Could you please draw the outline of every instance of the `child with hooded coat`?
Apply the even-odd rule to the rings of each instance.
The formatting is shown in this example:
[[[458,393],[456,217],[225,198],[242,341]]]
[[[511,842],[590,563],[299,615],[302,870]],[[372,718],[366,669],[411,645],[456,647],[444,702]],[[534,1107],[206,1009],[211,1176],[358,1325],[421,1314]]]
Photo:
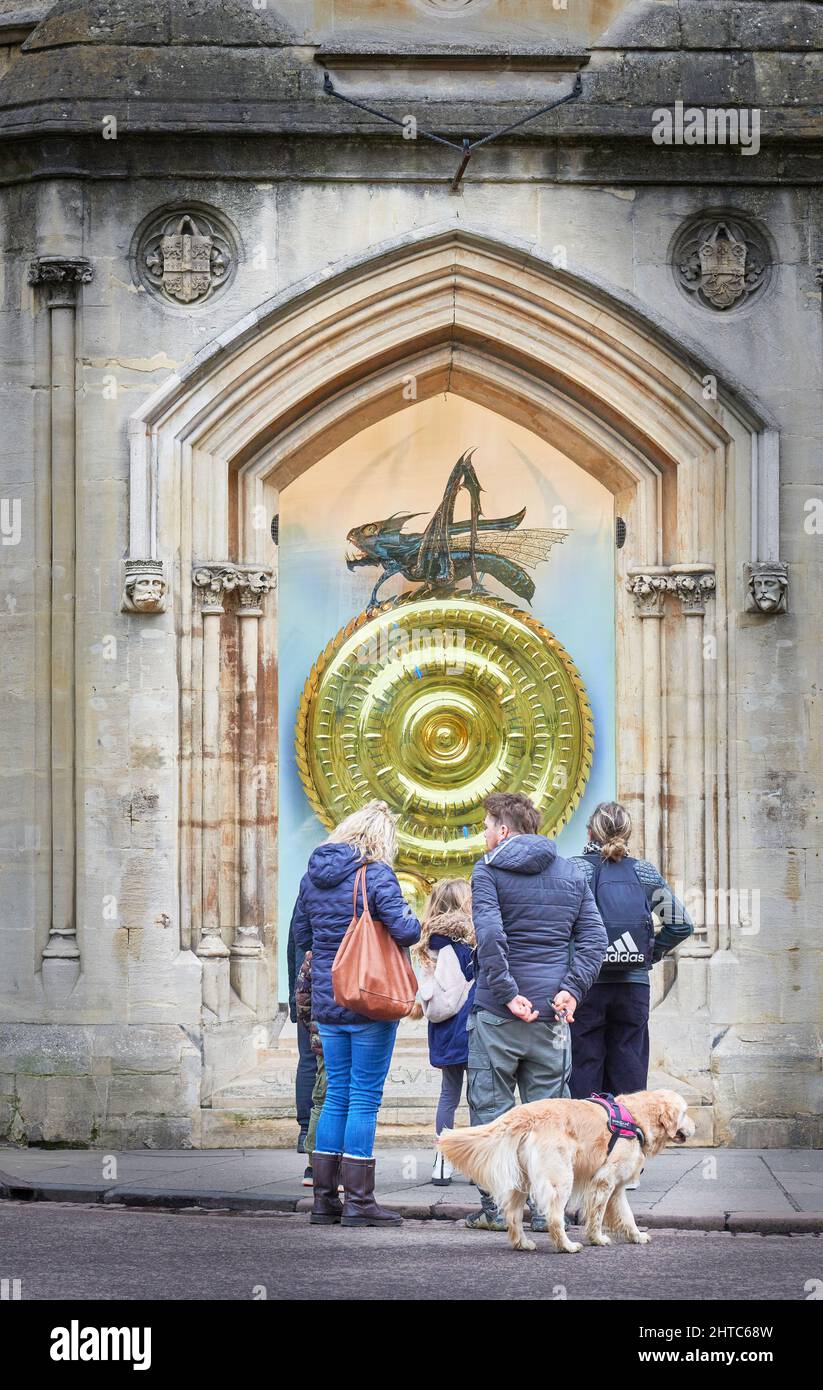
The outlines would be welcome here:
[[[430,996],[421,1012],[428,1015],[431,999],[431,981],[441,952],[451,947],[463,978],[461,989],[456,964],[451,960],[451,979],[458,979],[457,1010],[448,1017],[441,1017],[442,1011],[433,1010],[439,1021],[428,1020],[428,1039],[430,1065],[442,1071],[441,1089],[436,1115],[436,1137],[446,1128],[452,1128],[463,1089],[468,1063],[468,1037],[467,1024],[474,997],[474,958],[475,936],[471,912],[471,888],[467,881],[460,879],[444,879],[437,883],[429,898],[422,921],[420,942],[413,948],[413,958],[421,976],[421,996]],[[448,1185],[451,1181],[453,1168],[441,1153],[436,1153],[432,1176],[433,1185]],[[428,976],[429,989],[424,985]]]

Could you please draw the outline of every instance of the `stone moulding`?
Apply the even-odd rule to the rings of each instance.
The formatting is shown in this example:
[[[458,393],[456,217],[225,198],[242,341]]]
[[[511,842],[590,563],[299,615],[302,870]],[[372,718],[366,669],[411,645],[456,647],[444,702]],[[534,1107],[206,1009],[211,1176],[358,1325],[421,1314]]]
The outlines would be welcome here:
[[[229,985],[252,1010],[259,995],[258,944],[276,924],[277,720],[277,603],[244,616],[245,599],[259,597],[230,560],[201,564],[195,557],[236,548],[247,570],[267,569],[274,547],[258,516],[278,512],[278,492],[346,439],[403,408],[403,381],[413,372],[420,400],[448,391],[477,402],[548,440],[611,491],[630,540],[616,556],[616,699],[633,716],[617,748],[617,786],[635,821],[635,851],[710,903],[739,881],[738,828],[729,811],[736,784],[737,711],[727,675],[740,632],[729,616],[737,600],[740,565],[778,562],[778,435],[750,398],[718,373],[716,397],[704,395],[705,361],[606,290],[528,253],[470,232],[439,231],[376,252],[260,307],[146,401],[132,421],[131,547],[133,555],[179,554],[185,582],[179,595],[180,749],[180,918],[205,961],[203,1001],[218,1019],[230,1016]],[[706,919],[678,954],[678,1021],[706,1004],[710,964],[730,951],[730,923]],[[239,598],[236,629],[221,616],[233,595]],[[225,813],[227,787],[241,809],[230,826]],[[669,543],[683,561],[662,564]],[[705,637],[712,636],[716,660],[705,658]],[[729,507],[741,523],[734,530],[725,523]],[[329,371],[329,341],[334,341],[334,374]]]

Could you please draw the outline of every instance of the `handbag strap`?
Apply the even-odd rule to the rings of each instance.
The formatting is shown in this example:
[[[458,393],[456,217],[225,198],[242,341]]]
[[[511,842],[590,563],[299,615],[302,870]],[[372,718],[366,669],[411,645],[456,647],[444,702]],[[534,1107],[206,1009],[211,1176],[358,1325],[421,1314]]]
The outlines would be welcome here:
[[[353,888],[353,920],[358,920],[357,903],[358,889],[362,886],[364,911],[367,905],[366,884],[366,865],[363,865],[356,873]]]

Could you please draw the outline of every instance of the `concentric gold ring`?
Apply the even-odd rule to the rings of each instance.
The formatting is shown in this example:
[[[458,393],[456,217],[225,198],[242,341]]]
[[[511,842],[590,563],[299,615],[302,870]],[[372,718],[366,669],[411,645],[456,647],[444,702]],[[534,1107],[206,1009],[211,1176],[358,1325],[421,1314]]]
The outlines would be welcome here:
[[[470,867],[482,849],[483,801],[492,791],[525,791],[540,809],[542,832],[555,832],[567,822],[580,799],[591,768],[594,739],[590,705],[579,672],[558,640],[531,615],[498,599],[459,593],[401,598],[355,618],[325,647],[305,683],[296,724],[296,759],[307,797],[321,821],[330,828],[374,796],[384,798],[398,815],[398,865],[431,878]]]

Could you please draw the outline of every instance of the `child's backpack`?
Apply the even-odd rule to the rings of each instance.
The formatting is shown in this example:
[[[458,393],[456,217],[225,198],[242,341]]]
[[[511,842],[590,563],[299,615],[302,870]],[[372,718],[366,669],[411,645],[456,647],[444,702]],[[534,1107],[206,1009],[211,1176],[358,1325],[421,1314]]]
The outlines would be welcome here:
[[[422,970],[418,986],[418,995],[425,1016],[430,1023],[439,1023],[457,1015],[467,999],[473,982],[466,979],[457,954],[450,944],[438,950],[434,966],[426,966]]]
[[[608,936],[608,947],[602,964],[600,978],[615,979],[629,969],[651,969],[654,938],[653,921],[644,888],[635,871],[636,860],[627,856],[618,861],[603,860],[599,855],[593,866],[592,892]]]

